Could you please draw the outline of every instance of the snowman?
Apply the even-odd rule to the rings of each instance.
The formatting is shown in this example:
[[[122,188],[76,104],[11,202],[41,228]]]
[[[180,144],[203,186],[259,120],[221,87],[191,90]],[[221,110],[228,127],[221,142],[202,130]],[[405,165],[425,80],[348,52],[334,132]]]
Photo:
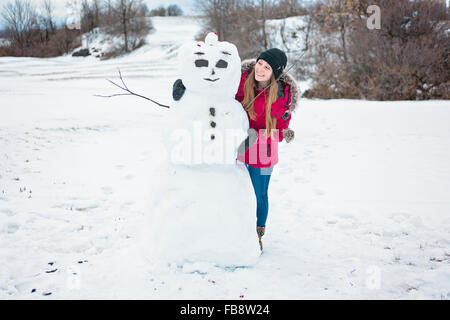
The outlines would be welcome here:
[[[256,262],[260,252],[255,230],[256,224],[254,195],[247,169],[242,162],[236,161],[238,147],[247,136],[248,120],[246,113],[241,104],[234,98],[239,85],[241,73],[241,62],[236,46],[224,41],[218,41],[217,33],[209,33],[203,42],[194,42],[183,45],[179,50],[180,76],[173,86],[173,94],[174,102],[167,115],[164,134],[167,159],[163,161],[153,177],[154,183],[151,196],[151,209],[147,232],[149,237],[147,249],[153,262],[174,263],[179,265],[196,262],[212,263],[217,266],[247,266]]]

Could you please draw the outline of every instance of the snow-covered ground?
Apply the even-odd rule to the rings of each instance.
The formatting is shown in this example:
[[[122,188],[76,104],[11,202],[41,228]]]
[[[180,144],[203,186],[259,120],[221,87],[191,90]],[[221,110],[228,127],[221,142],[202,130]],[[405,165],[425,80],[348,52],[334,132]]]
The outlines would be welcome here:
[[[222,268],[197,263],[155,268],[147,261],[141,239],[147,227],[144,222],[151,209],[147,203],[154,170],[164,158],[162,154],[162,119],[167,110],[137,97],[98,98],[95,94],[122,93],[105,79],[118,80],[118,67],[130,89],[165,104],[171,104],[171,87],[177,75],[176,50],[182,42],[194,38],[200,26],[195,18],[154,18],[155,32],[149,35],[147,45],[125,57],[101,62],[94,57],[76,58],[69,56],[47,59],[0,57],[0,299],[92,299],[96,298],[161,299],[450,299],[450,103],[446,101],[369,102],[358,100],[302,100],[290,124],[297,134],[292,144],[280,144],[280,161],[274,169],[269,189],[269,217],[264,242],[265,252],[253,267]]]

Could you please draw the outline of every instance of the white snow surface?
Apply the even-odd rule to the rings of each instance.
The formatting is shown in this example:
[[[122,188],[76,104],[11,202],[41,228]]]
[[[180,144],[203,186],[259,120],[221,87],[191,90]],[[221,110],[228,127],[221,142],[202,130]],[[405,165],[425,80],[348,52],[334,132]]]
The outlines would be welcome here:
[[[158,182],[156,168],[167,159],[162,141],[163,118],[168,110],[136,97],[99,98],[93,94],[123,93],[105,79],[118,80],[118,67],[130,89],[165,104],[172,104],[171,89],[177,74],[176,51],[183,42],[193,39],[201,27],[197,20],[187,17],[153,18],[156,31],[148,36],[148,45],[124,57],[101,62],[94,57],[76,58],[69,56],[45,59],[3,57],[0,63],[0,299],[372,299],[450,299],[450,103],[446,101],[423,101],[373,102],[358,100],[301,100],[291,122],[296,134],[294,141],[279,145],[280,162],[275,166],[269,186],[269,213],[263,253],[255,264],[245,267],[219,267],[209,263],[191,262],[182,264],[158,265],[146,258],[145,238],[149,229],[145,222],[152,209],[149,201],[151,185]],[[187,194],[171,195],[180,205],[189,201]],[[237,195],[230,189],[226,196],[230,201]],[[210,190],[204,190],[204,200],[208,201]]]

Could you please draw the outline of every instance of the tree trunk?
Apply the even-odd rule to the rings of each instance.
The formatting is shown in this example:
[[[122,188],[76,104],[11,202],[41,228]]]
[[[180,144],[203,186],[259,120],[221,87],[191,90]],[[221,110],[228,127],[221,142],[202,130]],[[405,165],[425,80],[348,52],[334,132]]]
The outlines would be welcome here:
[[[129,51],[128,46],[128,39],[127,22],[126,16],[127,14],[127,10],[126,3],[125,5],[123,0],[122,1],[122,21],[124,38],[125,46],[125,52],[127,52]]]
[[[345,27],[345,23],[342,23],[341,28],[341,40],[343,52],[343,57],[345,62],[347,62],[346,42],[345,34],[346,32]]]
[[[264,50],[267,50],[267,36],[265,26],[266,21],[265,14],[265,1],[263,0],[261,0],[261,10],[262,26],[263,44]]]

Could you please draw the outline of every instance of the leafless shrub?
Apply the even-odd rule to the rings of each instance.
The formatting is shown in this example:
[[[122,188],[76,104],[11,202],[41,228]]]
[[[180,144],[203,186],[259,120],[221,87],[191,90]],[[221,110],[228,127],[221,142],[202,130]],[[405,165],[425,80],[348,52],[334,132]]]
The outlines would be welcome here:
[[[47,57],[57,56],[68,52],[80,45],[80,37],[82,33],[89,32],[98,27],[102,28],[106,32],[112,35],[119,35],[123,37],[123,44],[107,56],[114,56],[131,51],[145,44],[145,37],[152,28],[151,22],[147,16],[149,12],[143,0],[93,0],[69,1],[68,6],[80,15],[80,24],[81,30],[69,30],[66,25],[58,29],[55,24],[53,14],[53,6],[51,0],[42,0],[40,11],[35,8],[29,0],[12,0],[4,5],[0,12],[0,16],[5,22],[7,27],[5,34],[9,44],[0,50],[0,55]]]
[[[381,30],[368,30],[366,23],[368,15],[365,9],[374,1],[351,1],[353,6],[346,7],[341,5],[346,0],[336,1],[327,2],[331,7],[324,6],[322,12],[340,13],[335,18],[319,13],[315,18],[315,24],[319,33],[314,40],[314,70],[311,74],[314,87],[304,96],[324,98],[357,98],[379,100],[408,100],[437,98],[449,99],[450,70],[449,65],[448,13],[443,5],[437,1],[427,0],[410,1],[406,0],[379,0],[375,3],[381,7]]]
[[[170,16],[181,16],[183,15],[183,11],[182,10],[178,5],[174,4],[167,6],[167,15]]]
[[[268,14],[268,10],[265,6],[266,0],[252,0],[248,1],[238,0],[197,0],[196,3],[197,10],[202,13],[205,18],[205,23],[202,31],[198,38],[203,39],[203,35],[211,31],[217,32],[220,41],[224,40],[232,42],[236,45],[242,58],[244,59],[253,57],[265,48],[266,40],[264,25],[265,18]]]
[[[156,8],[151,10],[150,12],[150,16],[165,16],[167,15],[167,11],[165,7],[164,6],[160,6]]]
[[[123,43],[121,47],[114,51],[118,54],[127,53],[135,49],[139,46],[141,46],[146,36],[153,27],[150,20],[144,15],[147,11],[145,3],[141,0],[117,0],[109,7],[111,16],[108,25],[103,28],[108,34],[115,35],[119,35],[123,36]],[[111,56],[110,52],[107,56]]]
[[[307,14],[307,9],[303,6],[303,1],[299,0],[281,0],[279,1],[269,1],[267,4],[268,11],[267,11],[269,19],[282,19],[287,17],[298,16],[302,16]]]

